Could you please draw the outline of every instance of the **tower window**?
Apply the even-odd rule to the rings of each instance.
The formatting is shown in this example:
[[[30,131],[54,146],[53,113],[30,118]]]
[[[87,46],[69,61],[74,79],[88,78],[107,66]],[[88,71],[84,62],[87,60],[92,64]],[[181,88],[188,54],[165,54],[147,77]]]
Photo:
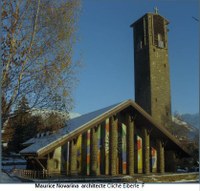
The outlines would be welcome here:
[[[159,32],[158,35],[158,47],[160,48],[164,48],[164,44],[162,36]]]
[[[139,37],[137,43],[137,50],[139,50],[143,48],[143,41],[141,37]]]
[[[143,48],[143,42],[140,40],[137,45],[137,50],[139,50]]]
[[[143,44],[141,40],[140,43],[140,49],[142,49]]]
[[[158,41],[163,41],[162,38],[162,36],[159,32],[158,37]]]

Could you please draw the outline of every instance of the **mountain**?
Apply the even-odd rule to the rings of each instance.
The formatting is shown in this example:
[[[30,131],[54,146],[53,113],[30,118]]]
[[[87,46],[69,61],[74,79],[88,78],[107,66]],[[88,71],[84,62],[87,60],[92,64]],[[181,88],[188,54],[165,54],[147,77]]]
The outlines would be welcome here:
[[[81,114],[74,112],[70,112],[69,115],[70,120],[71,119],[81,116]]]
[[[181,119],[189,124],[194,127],[199,129],[199,124],[200,120],[199,119],[199,113],[195,113],[197,114],[184,114],[180,115]]]
[[[192,119],[194,120],[190,120],[190,122],[188,122],[185,120],[183,115],[175,115],[177,116],[172,116],[172,134],[174,134],[180,141],[183,140],[187,139],[192,141],[193,140],[197,138],[199,134],[198,123],[196,128],[193,124],[196,119],[194,116],[194,119],[192,117],[188,119]],[[188,114],[185,116],[189,116]]]
[[[35,116],[40,116],[45,119],[46,118],[51,114],[54,113],[54,114],[58,114],[61,118],[66,119],[70,119],[80,116],[80,114],[79,113],[71,112],[67,113],[67,112],[52,110],[44,109],[32,109],[31,112],[32,115]]]

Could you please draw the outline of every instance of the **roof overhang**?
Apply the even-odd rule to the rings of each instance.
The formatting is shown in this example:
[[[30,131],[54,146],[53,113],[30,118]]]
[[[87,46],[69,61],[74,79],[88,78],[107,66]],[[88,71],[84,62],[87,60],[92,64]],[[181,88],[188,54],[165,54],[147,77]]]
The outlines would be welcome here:
[[[176,150],[184,156],[189,158],[190,154],[189,151],[181,145],[181,143],[168,131],[163,127],[155,122],[155,120],[145,111],[137,104],[131,100],[127,100],[127,101],[121,103],[112,108],[111,109],[96,117],[67,134],[52,142],[44,147],[40,148],[36,153],[21,153],[23,156],[28,155],[43,156],[47,154],[56,148],[65,144],[66,142],[71,140],[76,137],[80,134],[86,131],[92,127],[94,127],[102,123],[105,119],[117,114],[128,108],[132,110],[134,111],[132,112],[138,113],[138,118],[136,119],[136,123],[142,123],[147,126],[147,127],[152,129],[151,134],[154,137],[159,137],[165,140],[166,144],[167,144],[166,148],[173,148],[173,150]]]

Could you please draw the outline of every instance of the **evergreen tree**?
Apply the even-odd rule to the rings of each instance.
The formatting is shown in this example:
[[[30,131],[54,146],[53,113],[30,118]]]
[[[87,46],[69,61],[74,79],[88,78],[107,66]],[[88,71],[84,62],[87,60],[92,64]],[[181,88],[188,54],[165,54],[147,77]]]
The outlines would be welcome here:
[[[13,130],[13,134],[11,140],[10,138],[9,149],[12,151],[18,152],[23,148],[22,143],[34,136],[36,135],[37,131],[37,127],[41,122],[40,117],[32,117],[28,103],[26,97],[23,97],[14,113],[14,117],[13,118],[9,120],[9,125]]]
[[[31,108],[30,110],[29,104],[25,96],[23,96],[18,105],[11,118],[7,121],[5,129],[4,138],[7,143],[8,141],[8,151],[18,152],[23,149],[23,143],[29,139],[33,137],[38,133],[47,132],[47,131],[54,132],[63,127],[65,123],[66,117],[57,112],[50,112],[46,118],[40,114],[41,115],[32,115]]]

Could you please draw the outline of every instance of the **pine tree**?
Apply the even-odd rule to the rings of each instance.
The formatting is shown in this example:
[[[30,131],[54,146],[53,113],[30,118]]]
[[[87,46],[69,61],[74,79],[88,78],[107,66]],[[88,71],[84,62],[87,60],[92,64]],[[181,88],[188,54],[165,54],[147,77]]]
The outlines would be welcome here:
[[[17,107],[12,116],[8,121],[6,124],[6,130],[4,134],[7,142],[8,142],[8,151],[11,151],[18,152],[23,149],[23,143],[29,139],[35,136],[36,136],[37,133],[41,133],[49,131],[52,132],[56,131],[63,127],[65,123],[65,118],[60,114],[56,112],[53,112],[49,114],[47,118],[44,118],[40,115],[32,115],[31,109],[30,109],[28,101],[24,95],[17,106]]]
[[[13,135],[10,141],[9,146],[10,150],[13,151],[19,152],[23,147],[22,144],[24,142],[33,136],[37,133],[37,126],[39,122],[39,119],[31,116],[30,109],[26,97],[23,97],[14,113],[14,117],[11,119],[10,120],[8,124],[10,125],[13,130]]]

